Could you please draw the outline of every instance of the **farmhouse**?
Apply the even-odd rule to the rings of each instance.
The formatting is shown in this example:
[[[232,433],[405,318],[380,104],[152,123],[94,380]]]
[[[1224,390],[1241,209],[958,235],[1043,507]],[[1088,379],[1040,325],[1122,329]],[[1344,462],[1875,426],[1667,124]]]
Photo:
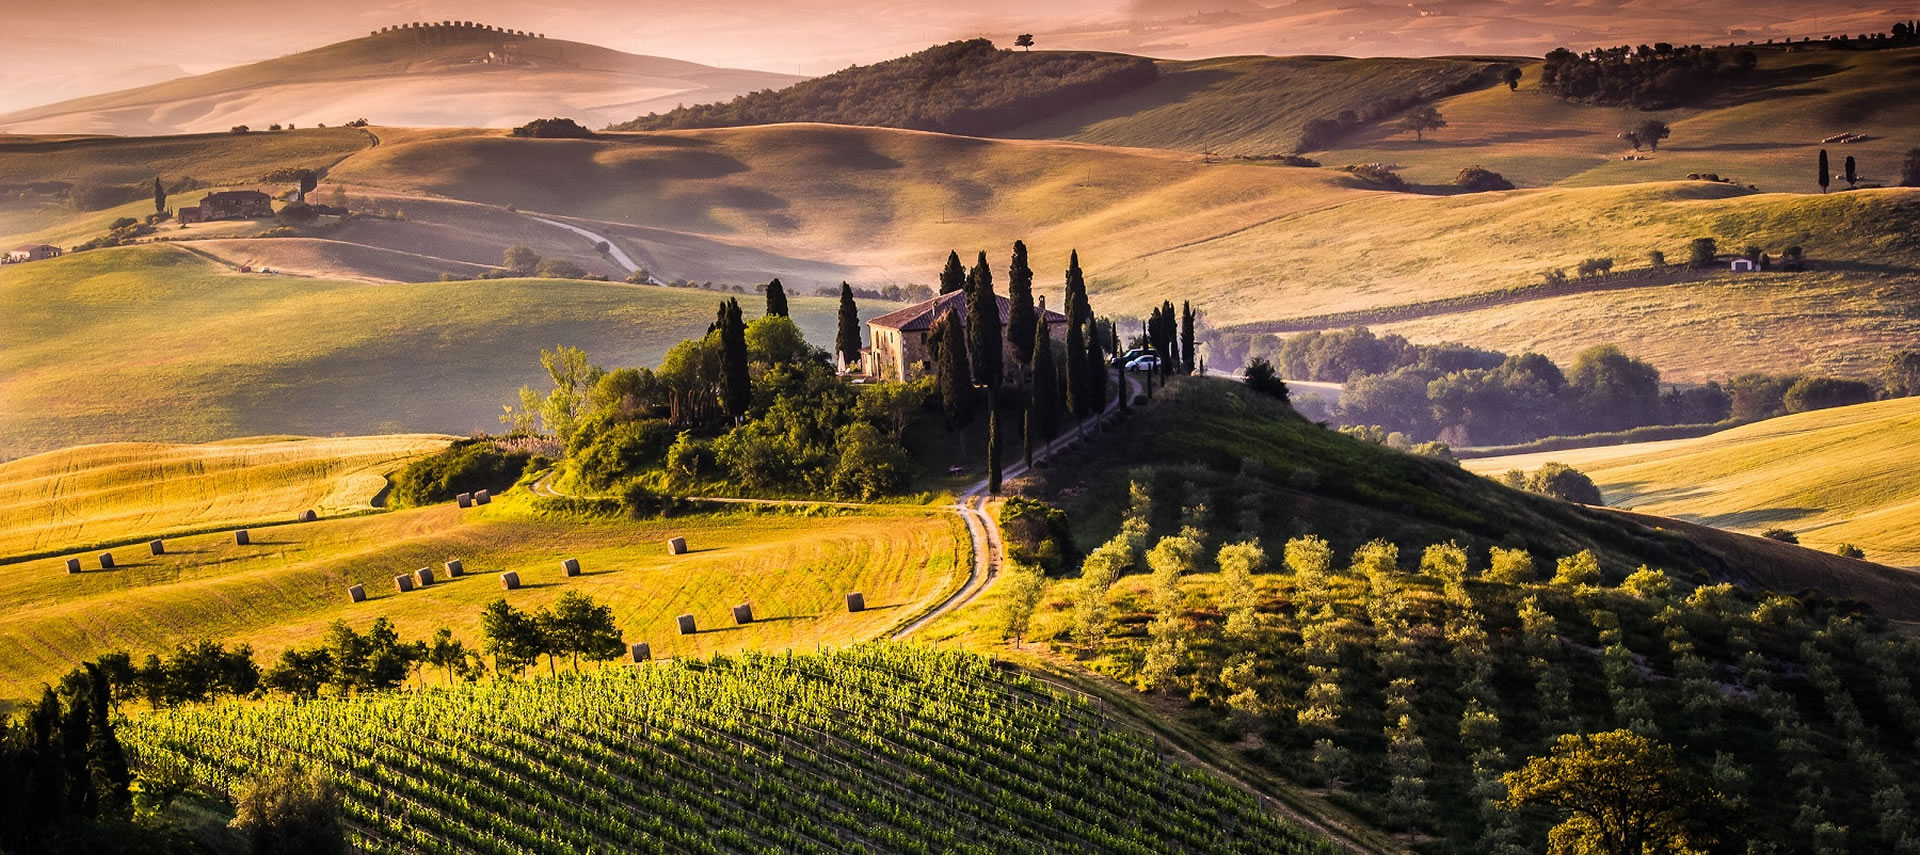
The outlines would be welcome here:
[[[932,372],[927,340],[935,323],[949,310],[955,311],[963,326],[966,322],[966,293],[964,289],[869,320],[870,346],[862,350],[862,371],[871,377],[888,381],[911,380]],[[1002,326],[1002,337],[1005,354],[1003,363],[1010,375],[1018,366],[1011,343],[1005,333],[1005,324],[1012,304],[1008,298],[996,295],[995,299]],[[1062,340],[1067,319],[1060,313],[1046,310],[1042,299],[1038,311],[1049,325],[1055,340]]]
[[[63,253],[58,247],[44,244],[32,244],[22,246],[8,252],[4,259],[6,263],[20,263],[47,259],[59,256]]]
[[[182,223],[237,219],[250,219],[269,218],[274,215],[271,197],[261,191],[243,190],[209,193],[197,207],[182,208],[177,213]]]

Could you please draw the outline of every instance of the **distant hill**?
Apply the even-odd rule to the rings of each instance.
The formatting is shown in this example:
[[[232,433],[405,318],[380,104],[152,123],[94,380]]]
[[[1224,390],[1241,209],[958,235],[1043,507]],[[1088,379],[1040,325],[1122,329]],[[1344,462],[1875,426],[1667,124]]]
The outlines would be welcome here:
[[[593,127],[676,105],[723,101],[745,92],[782,87],[803,78],[789,75],[712,67],[671,59],[635,55],[571,41],[524,36],[472,25],[393,30],[271,60],[112,93],[76,99],[0,115],[0,133],[166,134],[222,131],[243,124],[262,129],[271,124],[339,124],[362,118],[389,126],[513,127],[536,117],[567,115]]]
[[[1037,53],[997,49],[987,38],[943,44],[908,56],[867,66],[858,66],[776,91],[755,92],[730,101],[676,109],[663,115],[647,115],[612,127],[616,130],[661,130],[810,122],[874,126],[987,136],[1084,103],[1118,95],[1152,83],[1159,72],[1150,60],[1117,54],[1047,51]]]

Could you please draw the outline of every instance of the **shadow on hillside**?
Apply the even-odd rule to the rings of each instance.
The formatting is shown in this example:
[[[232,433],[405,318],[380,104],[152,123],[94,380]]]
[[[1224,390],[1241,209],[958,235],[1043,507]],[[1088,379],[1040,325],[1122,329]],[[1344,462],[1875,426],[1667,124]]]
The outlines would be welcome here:
[[[1044,128],[1046,132],[1041,136],[1068,136],[1088,131],[1098,124],[1111,120],[1124,118],[1184,102],[1205,91],[1239,77],[1240,73],[1218,69],[1206,69],[1163,74],[1154,82],[1142,88],[1118,94],[1069,111],[1066,115],[1043,119],[1015,129],[1015,136],[1025,136],[1024,130]],[[1142,98],[1142,93],[1152,96]]]
[[[1694,514],[1674,515],[1676,519],[1716,528],[1724,528],[1769,523],[1780,523],[1791,522],[1821,513],[1825,509],[1797,507],[1780,507],[1721,514]]]
[[[1770,151],[1810,147],[1803,143],[1773,143],[1757,142],[1755,143],[1723,143],[1703,145],[1670,146],[1663,150],[1674,152],[1723,152]]]
[[[1720,97],[1713,99],[1712,107],[1723,107],[1750,104],[1782,99],[1823,95],[1830,92],[1828,88],[1807,86],[1813,82],[1845,70],[1841,65],[1828,63],[1814,63],[1777,69],[1755,70]]]
[[[1686,486],[1657,489],[1646,489],[1648,482],[1638,481],[1606,486],[1603,491],[1608,494],[1626,493],[1628,498],[1637,506],[1674,501],[1681,501],[1709,495],[1710,491],[1700,487]]]
[[[1430,140],[1404,139],[1398,136],[1375,138],[1362,143],[1365,147],[1389,151],[1423,151],[1439,149],[1454,149],[1477,148],[1489,145],[1536,142],[1597,136],[1593,131],[1568,128],[1542,128],[1533,130],[1504,131],[1467,138],[1447,138],[1442,135]],[[1435,133],[1444,135],[1444,129]]]

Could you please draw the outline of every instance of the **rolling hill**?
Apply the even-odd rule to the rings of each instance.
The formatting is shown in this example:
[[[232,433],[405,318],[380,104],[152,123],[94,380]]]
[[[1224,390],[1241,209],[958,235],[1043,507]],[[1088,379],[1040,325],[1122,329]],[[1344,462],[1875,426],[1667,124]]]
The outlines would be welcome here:
[[[1632,446],[1603,447],[1464,461],[1469,470],[1492,474],[1515,468],[1532,469],[1551,459],[1576,467],[1592,477],[1612,506],[1753,534],[1772,528],[1788,528],[1809,548],[1828,552],[1845,542],[1861,547],[1874,562],[1920,568],[1920,488],[1911,477],[1916,443],[1920,443],[1920,399],[1906,398],[1780,417],[1699,438]]]
[[[788,75],[710,67],[676,60],[627,54],[577,42],[516,35],[470,26],[394,30],[262,62],[116,92],[71,100],[0,115],[0,131],[15,133],[79,133],[133,135],[221,132],[240,124],[264,130],[269,124],[341,124],[362,118],[393,126],[517,126],[539,116],[566,115],[597,125],[680,104],[725,100],[746,92],[784,86],[802,78]]]

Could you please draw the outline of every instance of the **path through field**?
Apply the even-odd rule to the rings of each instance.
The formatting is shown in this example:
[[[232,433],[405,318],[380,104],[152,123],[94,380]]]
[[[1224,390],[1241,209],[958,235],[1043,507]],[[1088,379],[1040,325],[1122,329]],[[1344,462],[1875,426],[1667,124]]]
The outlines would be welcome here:
[[[539,222],[564,229],[585,237],[597,244],[604,243],[608,246],[607,256],[615,263],[621,266],[626,272],[630,273],[640,270],[640,265],[636,262],[610,238],[577,226],[555,220],[535,216],[531,218]]]

